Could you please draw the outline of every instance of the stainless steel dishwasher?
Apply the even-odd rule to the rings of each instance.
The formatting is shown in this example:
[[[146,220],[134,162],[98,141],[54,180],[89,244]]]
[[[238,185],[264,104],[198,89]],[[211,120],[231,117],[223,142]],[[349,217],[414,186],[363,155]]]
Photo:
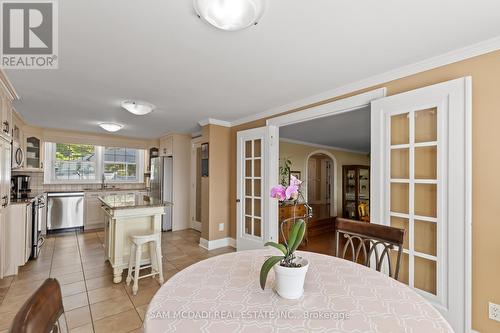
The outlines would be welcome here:
[[[47,204],[47,231],[54,231],[64,229],[68,229],[83,228],[84,192],[54,192],[47,194],[48,203]]]

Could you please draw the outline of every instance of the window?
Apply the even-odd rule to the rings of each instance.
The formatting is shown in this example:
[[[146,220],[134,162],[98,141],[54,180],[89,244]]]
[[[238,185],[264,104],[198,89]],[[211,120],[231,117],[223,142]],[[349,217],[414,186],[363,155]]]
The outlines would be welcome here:
[[[96,179],[96,147],[92,145],[78,144],[67,144],[57,143],[55,149],[55,161],[54,166],[55,180],[60,181],[71,181],[94,180]]]
[[[51,167],[46,167],[44,171],[44,180],[46,184],[55,183],[100,183],[103,175],[107,182],[116,182],[120,183],[131,182],[143,182],[144,164],[144,150],[118,147],[107,147],[85,144],[46,143],[45,148],[45,165]]]
[[[106,180],[129,181],[137,181],[137,171],[138,151],[137,149],[121,148],[110,148],[106,147],[104,150],[104,173]]]

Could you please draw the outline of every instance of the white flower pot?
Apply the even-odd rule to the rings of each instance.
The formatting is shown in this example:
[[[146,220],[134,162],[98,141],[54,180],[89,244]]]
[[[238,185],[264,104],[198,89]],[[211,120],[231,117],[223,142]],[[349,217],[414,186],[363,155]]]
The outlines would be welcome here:
[[[275,288],[276,292],[282,297],[288,299],[296,299],[300,298],[303,294],[304,290],[304,284],[305,278],[308,268],[308,261],[303,258],[299,257],[294,260],[295,263],[300,263],[302,267],[285,267],[280,265],[280,262],[274,266],[275,278],[276,283]]]

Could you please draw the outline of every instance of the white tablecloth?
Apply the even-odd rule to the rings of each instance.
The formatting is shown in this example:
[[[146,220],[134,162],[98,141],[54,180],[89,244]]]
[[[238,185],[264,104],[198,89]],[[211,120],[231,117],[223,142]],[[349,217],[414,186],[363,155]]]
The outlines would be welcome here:
[[[274,283],[274,271],[270,270],[265,292],[259,287],[259,271],[266,256],[277,253],[272,250],[257,250],[231,253],[214,257],[195,264],[178,273],[162,286],[152,300],[147,311],[144,329],[146,333],[175,332],[260,332],[400,332],[453,332],[450,326],[437,310],[413,290],[389,277],[366,267],[339,258],[308,252],[299,252],[300,256],[308,258],[310,265],[306,278],[303,297],[298,300],[287,300],[280,297],[271,289]]]

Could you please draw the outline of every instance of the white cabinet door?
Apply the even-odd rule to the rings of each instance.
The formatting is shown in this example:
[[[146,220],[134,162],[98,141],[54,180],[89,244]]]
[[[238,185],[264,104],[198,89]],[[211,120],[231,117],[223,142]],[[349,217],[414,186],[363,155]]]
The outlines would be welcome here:
[[[160,140],[160,156],[169,156],[173,155],[173,137],[169,136],[171,137],[164,138]]]
[[[84,228],[88,230],[89,229],[103,228],[105,219],[104,213],[101,207],[101,202],[98,197],[106,194],[101,192],[92,192],[90,193],[86,193],[85,198],[85,217]]]
[[[5,265],[6,257],[5,259],[6,253],[6,245],[5,247],[6,239],[4,223],[4,210],[0,208],[0,279],[3,279],[5,270]]]
[[[10,142],[3,141],[1,151],[1,155],[0,162],[2,165],[2,174],[1,189],[2,205],[7,206],[10,202],[11,173],[11,147]]]

